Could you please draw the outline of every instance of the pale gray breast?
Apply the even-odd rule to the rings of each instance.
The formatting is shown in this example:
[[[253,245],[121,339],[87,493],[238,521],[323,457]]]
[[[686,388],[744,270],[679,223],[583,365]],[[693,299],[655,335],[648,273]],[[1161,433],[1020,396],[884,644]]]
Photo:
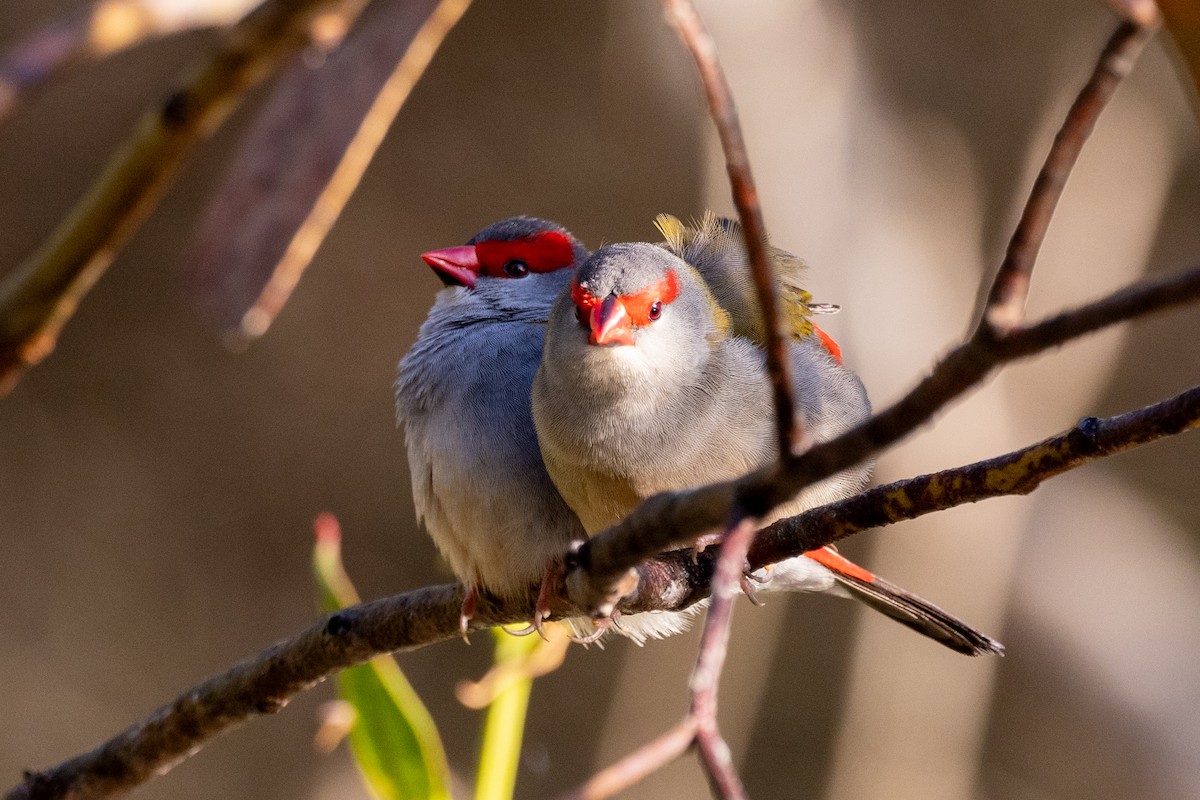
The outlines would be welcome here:
[[[535,313],[511,322],[439,303],[423,326],[418,341],[401,362],[397,384],[397,417],[404,427],[417,514],[461,581],[482,584],[497,592],[520,591],[540,577],[549,559],[563,550],[572,539],[582,537],[582,529],[553,486],[542,462],[531,418],[529,392],[541,352],[544,327]]]

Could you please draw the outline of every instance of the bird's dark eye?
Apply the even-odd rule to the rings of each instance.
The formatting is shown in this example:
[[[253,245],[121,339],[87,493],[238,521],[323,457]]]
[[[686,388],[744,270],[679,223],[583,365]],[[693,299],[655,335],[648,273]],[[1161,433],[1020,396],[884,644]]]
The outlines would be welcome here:
[[[529,272],[529,267],[525,261],[518,259],[508,260],[503,266],[502,270],[507,277],[512,278],[524,278]]]
[[[662,312],[662,301],[656,301],[649,307],[648,316],[651,321],[659,319]]]

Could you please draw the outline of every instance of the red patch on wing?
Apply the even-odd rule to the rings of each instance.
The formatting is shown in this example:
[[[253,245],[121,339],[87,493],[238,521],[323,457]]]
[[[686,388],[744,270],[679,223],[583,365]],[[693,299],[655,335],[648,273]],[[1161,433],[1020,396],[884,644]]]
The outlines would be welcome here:
[[[573,265],[575,254],[570,239],[559,231],[541,231],[518,239],[503,241],[493,240],[477,242],[475,246],[481,274],[491,277],[508,277],[504,271],[504,266],[513,260],[523,261],[531,272],[542,273],[552,272]]]
[[[636,292],[621,295],[619,299],[634,326],[641,327],[648,325],[654,321],[650,315],[651,308],[655,302],[660,302],[664,305],[671,303],[678,296],[678,284],[675,270],[668,270],[666,276],[658,282]]]
[[[832,337],[814,324],[813,329],[814,333],[818,336],[829,353],[840,366],[844,366],[842,352],[840,347]]]
[[[829,547],[826,547],[804,553],[804,555],[831,570],[867,583],[872,583],[877,579],[871,572],[845,558]]]

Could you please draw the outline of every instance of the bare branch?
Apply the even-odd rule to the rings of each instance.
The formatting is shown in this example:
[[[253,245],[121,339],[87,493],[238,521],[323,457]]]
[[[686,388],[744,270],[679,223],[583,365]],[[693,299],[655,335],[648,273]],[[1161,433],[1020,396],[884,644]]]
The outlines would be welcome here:
[[[935,413],[1005,363],[1062,345],[1074,338],[1138,316],[1200,300],[1200,266],[1173,277],[1138,283],[1103,299],[1014,332],[999,341],[990,339],[985,330],[938,361],[929,375],[900,400],[861,425],[832,440],[815,446],[783,467],[767,466],[739,480],[652,496],[617,525],[590,539],[576,554],[576,568],[569,574],[567,583],[573,603],[588,609],[605,596],[604,589],[644,559],[676,547],[688,546],[695,537],[721,525],[735,503],[760,516],[807,485],[834,474],[891,445],[929,421]]]
[[[277,711],[293,696],[335,672],[385,652],[409,650],[457,637],[461,587],[436,586],[355,606],[320,620],[307,630],[191,690],[96,749],[50,769],[28,774],[25,782],[5,795],[5,799],[103,797],[123,793],[195,752],[213,736],[261,714]],[[749,552],[748,561],[755,568],[806,552],[860,531],[990,497],[1027,493],[1048,477],[1161,438],[1200,427],[1200,390],[1197,386],[1167,401],[1102,421],[1090,417],[1065,434],[997,458],[885,486],[778,523],[759,534]],[[707,552],[696,564],[686,551],[665,554],[644,566],[637,595],[620,606],[626,612],[682,609],[708,594],[714,559]],[[594,777],[571,797],[606,798],[684,752],[696,730],[696,720],[689,716],[678,728]],[[501,604],[483,595],[471,627],[477,629],[530,619],[537,592],[533,588],[527,597]],[[551,599],[556,615],[580,614],[563,596]]]
[[[722,800],[745,800],[747,795],[734,766],[731,751],[714,723],[711,727],[701,726],[697,729],[696,740],[697,750],[714,795]]]
[[[696,734],[695,720],[690,716],[653,741],[626,756],[619,761],[597,773],[583,785],[559,797],[559,800],[602,800],[613,796],[679,757],[694,743]]]
[[[1157,15],[1152,16],[1147,24],[1143,13],[1130,15],[1113,33],[1102,52],[1091,77],[1075,99],[1037,177],[1019,222],[1010,240],[1005,257],[994,280],[981,325],[989,326],[994,334],[1001,335],[1016,328],[1022,321],[1033,267],[1053,214],[1074,165],[1099,116],[1124,78],[1128,75],[1143,47],[1157,29]]]
[[[749,564],[756,569],[834,542],[853,534],[989,498],[1029,494],[1046,480],[1088,463],[1167,437],[1200,427],[1200,385],[1167,400],[1121,415],[1104,419],[1086,417],[1070,430],[1041,442],[991,459],[878,487],[776,523],[759,533],[748,554]]]
[[[348,26],[361,10],[366,0],[267,0],[232,28],[192,79],[175,91],[159,108],[145,115],[133,137],[110,161],[101,177],[54,233],[36,252],[0,283],[0,395],[12,389],[25,370],[51,353],[59,334],[84,296],[149,214],[194,146],[213,132],[251,88],[276,72],[312,41],[312,22],[336,16]]]
[[[48,770],[26,774],[24,782],[4,796],[6,800],[49,798],[100,798],[121,794],[174,766],[212,737],[260,714],[277,712],[296,694],[335,672],[392,649],[403,649],[456,636],[459,594],[456,586],[439,586],[359,605],[324,618],[293,639],[282,643],[192,689],[96,749]]]
[[[719,682],[727,655],[734,602],[739,592],[747,553],[760,522],[757,518],[745,517],[732,523],[723,538],[712,583],[712,601],[706,617],[697,660],[690,680],[691,702],[689,715],[696,720],[698,753],[714,794],[724,800],[736,800],[746,795],[728,747],[720,733],[717,715]]]
[[[735,105],[716,53],[715,44],[690,0],[662,0],[667,16],[694,58],[723,150],[733,198],[742,226],[766,333],[767,366],[772,388],[780,458],[786,458],[806,445],[804,433],[795,416],[789,363],[786,356],[789,337],[779,310],[779,292],[767,243],[767,234]]]

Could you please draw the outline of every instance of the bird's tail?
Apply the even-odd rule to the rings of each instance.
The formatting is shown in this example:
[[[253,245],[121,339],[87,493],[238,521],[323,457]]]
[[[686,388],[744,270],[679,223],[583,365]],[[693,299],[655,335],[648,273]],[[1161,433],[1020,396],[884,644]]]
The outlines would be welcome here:
[[[829,569],[839,584],[852,596],[878,611],[958,652],[973,656],[988,654],[1003,655],[1005,646],[926,600],[882,579],[845,558],[831,548],[820,548],[804,555]]]

